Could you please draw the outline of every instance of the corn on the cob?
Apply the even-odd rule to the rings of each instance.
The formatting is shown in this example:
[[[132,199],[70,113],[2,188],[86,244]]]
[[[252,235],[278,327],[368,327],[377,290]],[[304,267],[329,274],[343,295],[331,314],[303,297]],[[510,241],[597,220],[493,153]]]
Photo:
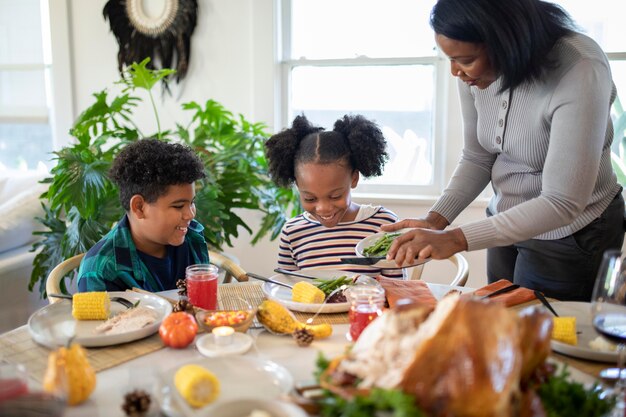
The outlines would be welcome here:
[[[300,281],[293,286],[292,291],[292,301],[296,302],[305,303],[311,303],[316,304],[323,303],[325,296],[324,292],[314,285],[308,282]]]
[[[220,383],[217,377],[212,372],[199,365],[189,364],[181,367],[176,373],[174,377],[174,384],[179,393],[190,406],[197,408],[202,407],[214,401],[220,395]]]
[[[265,300],[258,306],[257,315],[259,322],[272,332],[280,334],[291,334],[297,328],[299,323],[293,314],[287,308],[275,301],[271,300]]]
[[[75,319],[80,320],[105,320],[109,318],[110,306],[110,300],[107,292],[91,292],[77,293],[73,295],[72,306],[72,314]]]
[[[568,344],[573,345],[577,345],[576,321],[576,317],[553,317],[553,324],[552,339]]]

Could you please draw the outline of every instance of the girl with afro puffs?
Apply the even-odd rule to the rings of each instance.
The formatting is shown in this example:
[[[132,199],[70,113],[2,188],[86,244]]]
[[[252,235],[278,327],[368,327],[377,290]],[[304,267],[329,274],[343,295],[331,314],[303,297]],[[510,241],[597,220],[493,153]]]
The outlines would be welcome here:
[[[336,121],[332,131],[326,131],[322,128],[313,126],[303,114],[295,118],[291,127],[271,137],[265,144],[265,151],[269,164],[269,172],[272,180],[280,186],[287,187],[295,184],[300,194],[300,201],[305,212],[287,221],[281,233],[279,245],[278,266],[287,270],[297,270],[309,268],[335,269],[371,275],[382,274],[387,277],[402,278],[401,270],[382,270],[372,266],[345,264],[339,259],[344,256],[354,256],[356,244],[365,237],[380,231],[380,225],[394,223],[398,216],[381,206],[360,205],[351,200],[351,189],[356,187],[361,175],[368,177],[381,175],[387,158],[385,138],[376,124],[360,115],[347,115]]]

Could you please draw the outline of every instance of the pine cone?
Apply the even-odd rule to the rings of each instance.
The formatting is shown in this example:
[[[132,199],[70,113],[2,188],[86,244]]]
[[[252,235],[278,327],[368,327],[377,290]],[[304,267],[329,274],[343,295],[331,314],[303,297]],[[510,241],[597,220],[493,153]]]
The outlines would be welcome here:
[[[179,289],[178,294],[181,296],[185,296],[187,295],[187,291],[186,280],[184,279],[178,279],[176,282],[176,287]]]
[[[194,309],[193,305],[187,300],[185,299],[181,299],[177,301],[173,307],[173,312],[187,312],[193,315],[194,313]]]
[[[145,391],[141,390],[134,390],[124,395],[124,403],[122,406],[123,411],[129,416],[134,417],[138,417],[143,415],[149,410],[151,402],[151,398],[149,394]]]
[[[298,346],[302,347],[306,347],[310,345],[313,341],[314,337],[312,332],[305,328],[295,330],[292,334],[293,338],[295,339]]]

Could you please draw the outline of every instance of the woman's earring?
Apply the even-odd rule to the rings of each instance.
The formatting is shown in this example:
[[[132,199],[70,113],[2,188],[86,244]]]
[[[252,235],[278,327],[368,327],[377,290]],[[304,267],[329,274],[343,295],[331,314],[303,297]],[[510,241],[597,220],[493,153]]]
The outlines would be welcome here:
[[[459,78],[462,74],[462,71],[460,70],[458,72],[457,70],[457,75]]]

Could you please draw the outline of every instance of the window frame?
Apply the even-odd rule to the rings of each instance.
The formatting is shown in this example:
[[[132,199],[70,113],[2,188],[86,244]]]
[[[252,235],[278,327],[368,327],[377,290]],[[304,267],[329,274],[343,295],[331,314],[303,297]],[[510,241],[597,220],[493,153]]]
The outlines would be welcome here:
[[[51,147],[54,152],[69,143],[71,139],[68,133],[73,124],[74,120],[69,33],[68,5],[67,0],[40,0],[40,7],[42,11],[41,22],[42,34],[49,33],[49,40],[44,34],[43,45],[43,56],[41,62],[27,62],[12,64],[0,64],[0,71],[15,72],[44,71],[47,106],[15,111],[9,108],[7,112],[0,114],[0,123],[49,124],[51,133]],[[29,167],[29,171],[37,170],[37,167]]]
[[[440,54],[425,57],[379,58],[360,56],[354,58],[332,59],[310,59],[304,58],[292,59],[287,55],[291,48],[291,0],[276,0],[279,26],[277,41],[280,98],[279,103],[279,115],[276,119],[276,126],[288,126],[290,122],[289,118],[291,83],[291,73],[294,68],[306,66],[318,67],[351,66],[371,66],[418,65],[432,65],[436,85],[433,100],[432,135],[433,163],[432,183],[428,185],[401,185],[360,184],[352,195],[357,198],[367,198],[379,200],[425,200],[440,195],[457,163],[461,150],[458,142],[448,140],[450,134],[446,117],[450,107],[450,89],[451,79],[448,60]],[[451,166],[450,154],[456,156]],[[452,98],[456,100],[456,88]]]

